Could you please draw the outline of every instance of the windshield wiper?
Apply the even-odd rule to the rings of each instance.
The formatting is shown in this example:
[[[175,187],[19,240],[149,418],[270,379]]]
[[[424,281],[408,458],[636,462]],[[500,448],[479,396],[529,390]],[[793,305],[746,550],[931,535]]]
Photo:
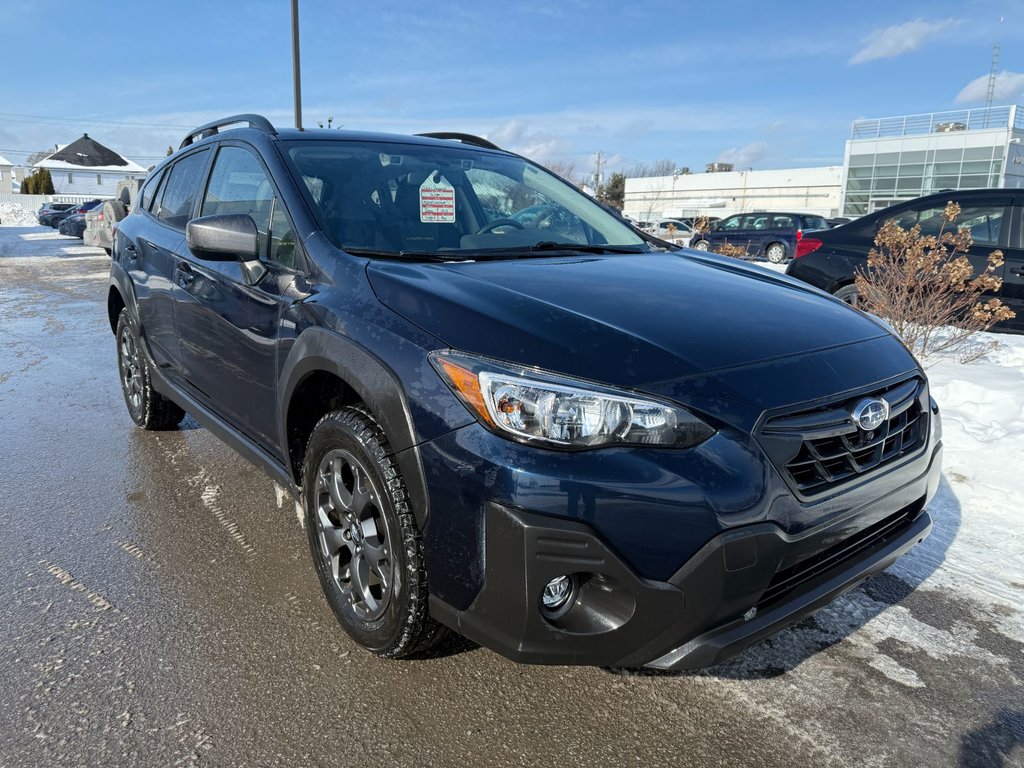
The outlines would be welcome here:
[[[645,252],[642,245],[630,246],[579,244],[550,241],[542,241],[522,249],[530,252],[551,251],[571,251],[600,254],[604,253],[625,254],[637,254]],[[507,250],[521,250],[516,248],[511,248]]]
[[[381,257],[379,258],[399,259],[419,261],[434,261],[438,262],[461,261],[468,259],[464,252],[446,252],[416,251],[408,250],[396,251],[380,249],[345,247],[345,252],[355,255]]]

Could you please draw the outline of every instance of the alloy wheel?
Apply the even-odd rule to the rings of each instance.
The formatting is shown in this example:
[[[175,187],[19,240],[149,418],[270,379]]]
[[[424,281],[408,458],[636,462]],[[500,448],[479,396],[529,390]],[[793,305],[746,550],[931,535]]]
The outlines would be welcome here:
[[[126,327],[120,336],[119,353],[122,385],[126,396],[132,408],[137,410],[141,407],[143,395],[143,379],[138,346],[130,330]]]
[[[380,499],[364,465],[351,453],[341,448],[329,452],[320,463],[315,490],[316,518],[321,554],[335,584],[341,592],[354,616],[364,622],[374,622],[384,614],[394,590],[394,566],[387,520],[381,509]]]

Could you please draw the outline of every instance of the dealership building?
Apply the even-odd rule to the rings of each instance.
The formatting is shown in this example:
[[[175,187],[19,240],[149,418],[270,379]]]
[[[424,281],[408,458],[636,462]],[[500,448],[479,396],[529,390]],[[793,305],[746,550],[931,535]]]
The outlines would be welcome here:
[[[738,212],[775,210],[854,217],[869,213],[897,202],[944,190],[992,187],[1024,188],[1024,106],[1006,106],[854,121],[841,166],[765,171],[731,171],[626,179],[624,213],[637,220],[703,215],[723,216]]]

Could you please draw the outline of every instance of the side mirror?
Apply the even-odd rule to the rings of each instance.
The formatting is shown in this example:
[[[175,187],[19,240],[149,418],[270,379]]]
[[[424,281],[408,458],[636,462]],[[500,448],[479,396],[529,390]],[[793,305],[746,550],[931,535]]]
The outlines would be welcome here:
[[[195,218],[186,224],[186,238],[189,249],[198,258],[211,261],[235,261],[248,262],[257,261],[259,257],[258,234],[257,227],[251,216],[244,214],[219,214]]]

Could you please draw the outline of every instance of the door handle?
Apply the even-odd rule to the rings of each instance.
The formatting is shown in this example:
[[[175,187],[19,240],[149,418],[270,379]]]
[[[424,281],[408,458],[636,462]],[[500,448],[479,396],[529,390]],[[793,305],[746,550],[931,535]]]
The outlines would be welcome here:
[[[180,288],[188,289],[195,279],[195,275],[192,269],[187,263],[180,262],[175,271],[175,281]]]

